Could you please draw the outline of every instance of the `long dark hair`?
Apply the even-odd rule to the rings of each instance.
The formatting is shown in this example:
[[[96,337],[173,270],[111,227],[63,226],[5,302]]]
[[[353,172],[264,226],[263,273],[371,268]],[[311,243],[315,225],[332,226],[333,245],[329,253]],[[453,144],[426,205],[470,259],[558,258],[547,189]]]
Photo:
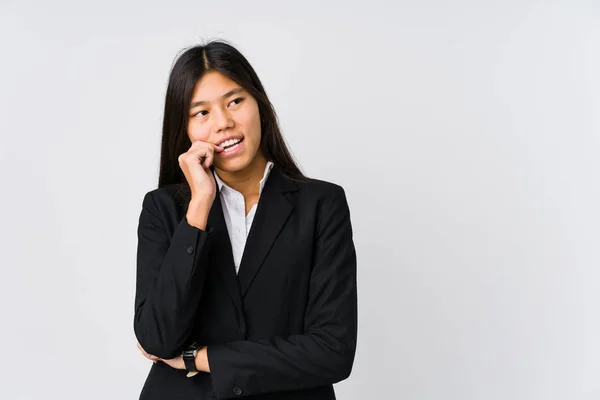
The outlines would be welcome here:
[[[203,45],[199,45],[188,48],[177,58],[172,67],[166,93],[162,133],[160,167],[158,187],[175,186],[179,197],[184,201],[190,198],[190,190],[184,175],[179,166],[178,156],[188,150],[191,145],[187,132],[190,105],[195,85],[204,74],[210,71],[218,71],[241,86],[257,100],[261,121],[261,149],[265,157],[274,163],[281,173],[291,179],[302,180],[307,179],[297,165],[288,149],[281,133],[276,113],[255,71],[244,56],[230,44],[222,40],[213,40]]]

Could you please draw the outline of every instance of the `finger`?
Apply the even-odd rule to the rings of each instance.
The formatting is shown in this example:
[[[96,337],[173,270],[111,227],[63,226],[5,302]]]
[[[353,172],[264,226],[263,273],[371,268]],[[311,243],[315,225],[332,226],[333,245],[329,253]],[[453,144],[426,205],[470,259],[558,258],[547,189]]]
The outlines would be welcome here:
[[[201,150],[198,156],[199,163],[206,169],[209,168],[212,163],[214,159],[214,148],[210,147]]]
[[[153,355],[146,352],[145,354],[147,358],[151,359],[153,360],[158,358],[158,357]]]
[[[152,360],[154,360],[158,359],[158,357],[150,354],[145,351],[138,342],[137,346],[140,350],[144,356]]]
[[[137,344],[137,348],[141,351],[143,355],[147,357],[147,353],[145,351],[138,342]]]
[[[198,159],[199,159],[201,164],[206,168],[212,164],[215,154],[224,151],[224,148],[214,145],[210,143],[206,143],[202,142],[202,143],[189,150],[188,153],[195,154]],[[206,164],[204,163],[211,158],[210,163]]]
[[[202,146],[207,144],[206,142],[200,141],[199,140],[192,142],[192,145],[190,147],[190,151],[198,148]]]
[[[211,148],[216,151],[220,152],[224,150],[224,148],[215,144],[198,140],[197,140],[192,143],[190,150],[194,149],[198,149],[203,147],[206,146],[207,148]]]
[[[150,359],[151,360],[156,360],[160,358],[158,357],[153,355],[146,352],[145,353],[146,357]]]
[[[203,144],[203,145],[195,147],[196,148],[191,149],[186,153],[183,154],[188,162],[195,162],[194,160],[196,159],[205,158],[210,154],[214,152],[214,147],[208,144]]]
[[[190,149],[185,153],[179,156],[179,163],[185,162],[189,165],[193,165],[195,163],[199,163],[204,169],[208,169],[214,162],[215,152],[219,153],[225,150],[221,147],[213,144],[201,141],[195,141]]]
[[[207,154],[202,163],[203,167],[206,169],[207,169],[213,164],[214,160],[214,152],[211,152]]]

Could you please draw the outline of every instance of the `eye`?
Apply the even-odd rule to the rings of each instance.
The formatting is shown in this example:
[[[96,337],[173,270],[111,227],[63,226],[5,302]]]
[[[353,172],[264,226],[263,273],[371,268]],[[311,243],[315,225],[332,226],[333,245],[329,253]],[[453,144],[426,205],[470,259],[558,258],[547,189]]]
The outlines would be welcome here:
[[[192,115],[195,117],[198,116],[204,116],[209,112],[205,110],[202,110]]]
[[[235,105],[239,104],[245,99],[242,97],[240,97],[235,99],[230,102],[230,106],[233,103]]]

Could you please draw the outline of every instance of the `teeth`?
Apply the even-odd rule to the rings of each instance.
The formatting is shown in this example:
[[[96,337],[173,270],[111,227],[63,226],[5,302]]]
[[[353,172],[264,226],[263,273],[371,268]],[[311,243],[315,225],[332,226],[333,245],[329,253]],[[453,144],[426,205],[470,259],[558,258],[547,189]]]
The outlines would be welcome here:
[[[220,144],[220,147],[225,147],[230,146],[236,144],[241,140],[239,139],[230,139]]]
[[[227,147],[222,151],[226,152],[230,152],[237,147],[237,143],[240,143],[238,142],[240,141],[236,142],[236,144],[229,147]]]

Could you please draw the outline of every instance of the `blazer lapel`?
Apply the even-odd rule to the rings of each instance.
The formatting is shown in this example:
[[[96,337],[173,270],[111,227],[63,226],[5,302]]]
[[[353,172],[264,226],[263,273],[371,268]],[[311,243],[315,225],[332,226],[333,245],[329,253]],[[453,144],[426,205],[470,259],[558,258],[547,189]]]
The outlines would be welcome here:
[[[279,172],[278,167],[274,166],[265,184],[259,200],[255,216],[247,239],[238,274],[239,289],[243,299],[264,260],[288,219],[294,207],[287,197],[286,193],[297,189],[293,182],[287,179]]]
[[[215,263],[216,267],[231,298],[238,309],[242,310],[240,293],[236,275],[231,243],[224,218],[219,192],[218,191],[210,211],[207,223],[211,230],[210,236],[211,240],[210,250],[212,254],[211,257],[211,262]]]

